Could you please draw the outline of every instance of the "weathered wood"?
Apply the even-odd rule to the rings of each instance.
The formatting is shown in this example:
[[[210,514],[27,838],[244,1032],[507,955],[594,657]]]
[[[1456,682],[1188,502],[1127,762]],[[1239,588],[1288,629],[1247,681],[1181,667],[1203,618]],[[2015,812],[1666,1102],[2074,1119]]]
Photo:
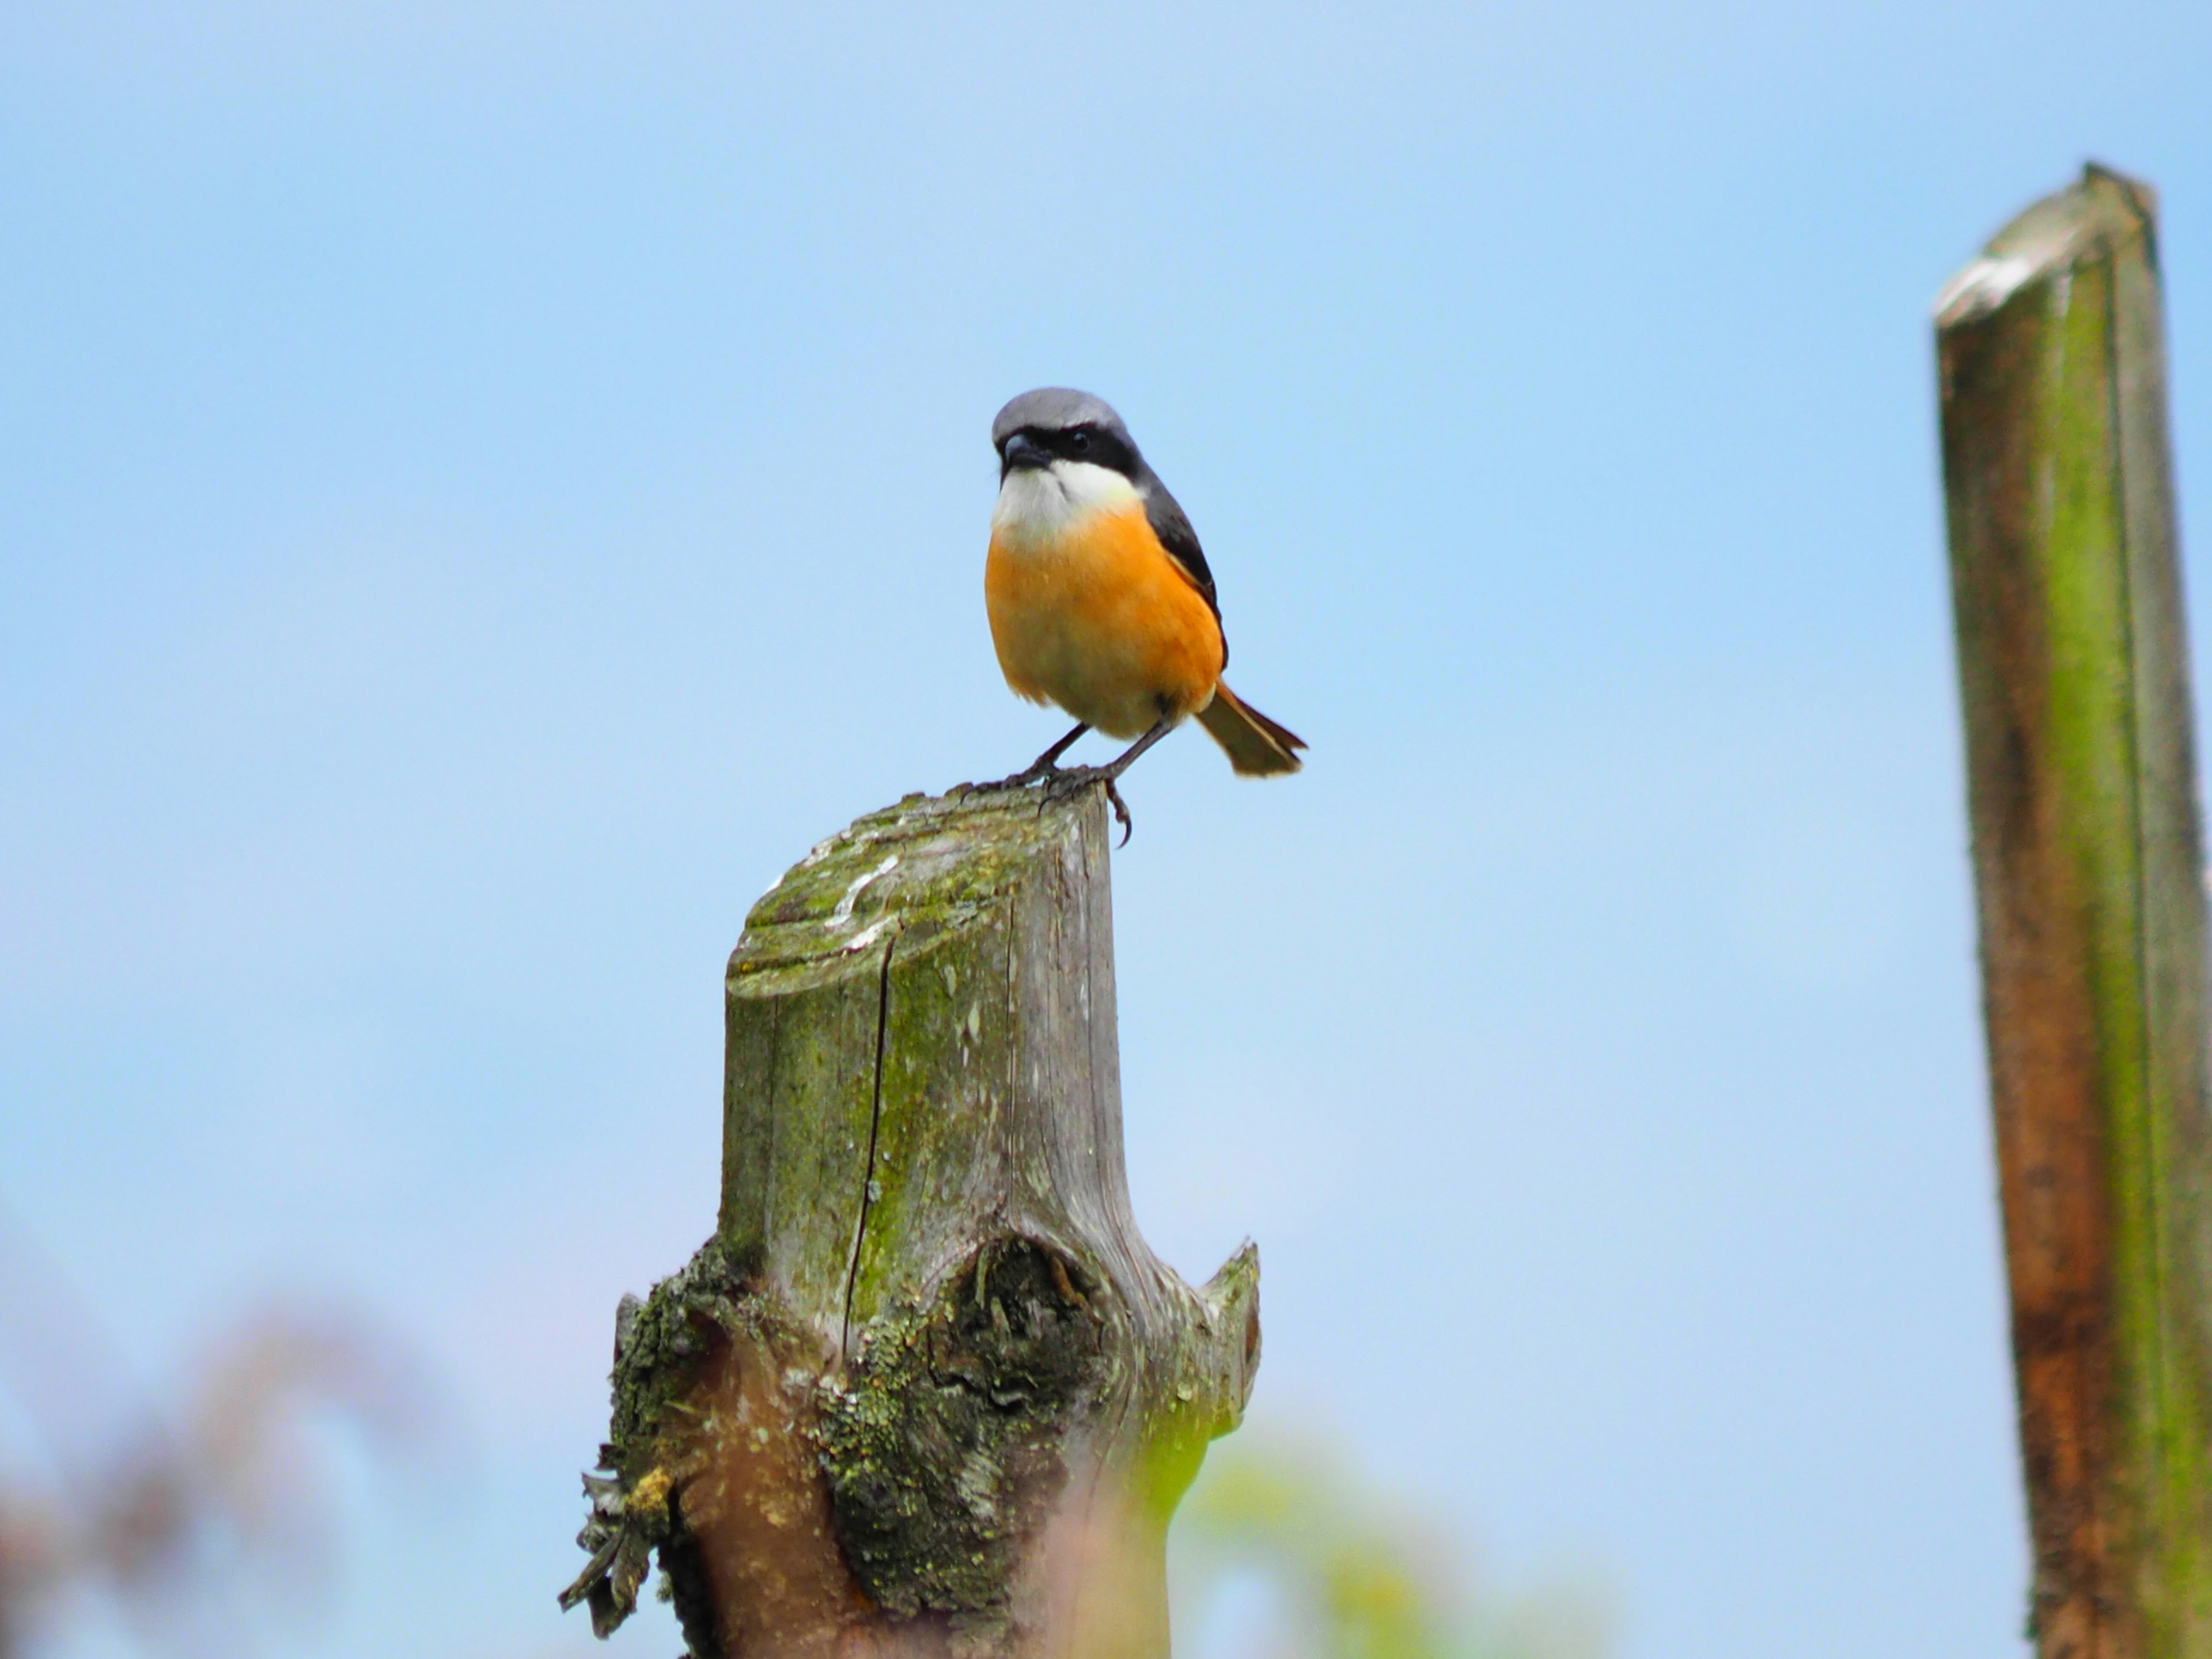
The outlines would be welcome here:
[[[1238,1421],[1258,1358],[1257,1256],[1249,1245],[1196,1291],[1151,1255],[1131,1218],[1123,1166],[1103,792],[1045,805],[1035,792],[903,800],[820,844],[753,908],[729,968],[723,1202],[716,1235],[687,1268],[618,1316],[614,1424],[582,1542],[594,1558],[566,1600],[588,1599],[602,1634],[623,1620],[654,1549],[696,1656],[872,1652],[1164,1656],[1164,1529],[1210,1439]]]
[[[2033,1625],[2045,1659],[2212,1655],[2212,1141],[2207,1131],[2204,872],[2169,453],[2154,198],[2148,187],[2093,166],[2077,185],[2028,209],[1944,290],[1936,315],[1950,552],[1965,720],[1989,1060],[2011,1291],[2021,1437],[2033,1540]]]

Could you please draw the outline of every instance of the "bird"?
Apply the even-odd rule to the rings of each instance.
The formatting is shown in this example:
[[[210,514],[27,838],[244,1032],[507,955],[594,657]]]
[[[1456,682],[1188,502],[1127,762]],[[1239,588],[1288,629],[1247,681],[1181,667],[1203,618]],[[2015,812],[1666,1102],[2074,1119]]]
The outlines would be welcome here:
[[[1179,724],[1194,715],[1241,775],[1264,776],[1298,772],[1304,740],[1238,697],[1220,677],[1229,658],[1215,582],[1190,520],[1141,454],[1121,417],[1100,397],[1069,387],[1041,387],[1015,397],[999,411],[991,431],[1001,474],[986,561],[985,599],[997,659],[1010,690],[1031,702],[1056,704],[1079,723],[1026,769],[983,788],[1007,789],[1042,783],[1053,796],[1103,782],[1127,843],[1133,823],[1116,785],[1131,764]],[[1060,767],[1060,756],[1090,730],[1134,742],[1116,758],[1099,767]]]

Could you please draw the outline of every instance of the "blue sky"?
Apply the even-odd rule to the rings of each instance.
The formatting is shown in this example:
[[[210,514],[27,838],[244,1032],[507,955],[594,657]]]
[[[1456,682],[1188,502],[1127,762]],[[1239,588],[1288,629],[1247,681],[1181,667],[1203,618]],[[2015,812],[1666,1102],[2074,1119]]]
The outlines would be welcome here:
[[[2094,155],[2160,185],[2185,508],[2212,489],[2212,15],[2196,1],[1194,9],[77,3],[0,13],[0,1206],[41,1239],[152,1377],[270,1288],[353,1297],[410,1335],[447,1375],[471,1450],[434,1499],[364,1473],[348,1489],[360,1552],[315,1655],[586,1652],[550,1600],[574,1564],[575,1474],[599,1439],[613,1302],[681,1263],[714,1217],[721,968],[750,901],[823,833],[907,790],[1010,770],[1060,730],[999,684],[980,605],[993,410],[1030,384],[1085,385],[1113,398],[1196,522],[1219,580],[1242,690],[1314,744],[1300,778],[1243,784],[1195,734],[1148,757],[1128,789],[1139,828],[1115,870],[1129,1158],[1139,1216],[1157,1249],[1195,1277],[1252,1232],[1264,1251],[1267,1353],[1255,1411],[1334,1427],[1378,1479],[1454,1516],[1496,1583],[1568,1571],[1612,1587],[1626,1659],[2020,1654],[2025,1568],[1977,1014],[1934,428],[1928,301],[1990,229]],[[665,1622],[623,1632],[617,1656],[668,1649]],[[434,1630],[382,1592],[427,1585]],[[33,1455],[0,1410],[0,1460]]]

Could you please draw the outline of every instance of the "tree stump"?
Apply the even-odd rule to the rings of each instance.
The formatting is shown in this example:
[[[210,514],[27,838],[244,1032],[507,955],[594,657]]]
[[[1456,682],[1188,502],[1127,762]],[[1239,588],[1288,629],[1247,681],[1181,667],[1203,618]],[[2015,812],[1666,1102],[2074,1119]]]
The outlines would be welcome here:
[[[592,1557],[562,1605],[587,1600],[602,1637],[628,1616],[654,1551],[694,1659],[878,1653],[1163,1659],[1167,1651],[1164,1534],[1209,1441],[1239,1421],[1259,1355],[1257,1254],[1249,1243],[1198,1291],[1152,1256],[1133,1221],[1123,1167],[1105,805],[1097,789],[1054,803],[1026,792],[908,798],[819,844],[754,907],[728,968],[723,1188],[718,1230],[686,1268],[617,1311],[612,1426],[580,1543]]]

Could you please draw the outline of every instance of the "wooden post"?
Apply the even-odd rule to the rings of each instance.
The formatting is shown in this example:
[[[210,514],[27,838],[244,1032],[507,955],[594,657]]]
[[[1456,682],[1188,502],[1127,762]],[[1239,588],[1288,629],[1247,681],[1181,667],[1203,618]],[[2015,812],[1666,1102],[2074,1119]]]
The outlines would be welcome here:
[[[2154,201],[2148,186],[2092,166],[2078,184],[2021,214],[1943,290],[1936,314],[1949,541],[1965,720],[1988,1051],[2011,1291],[2021,1437],[2033,1540],[2033,1625],[2044,1659],[2153,1659],[2212,1655],[2212,1139],[2207,1121],[2205,881],[2168,441]]]
[[[902,800],[820,844],[754,907],[729,967],[722,1205],[716,1234],[686,1268],[618,1313],[612,1426],[581,1543],[592,1559],[562,1601],[588,1601],[602,1636],[628,1615],[654,1550],[695,1659],[879,1653],[1165,1659],[1164,1530],[1210,1440],[1239,1420],[1259,1354],[1256,1255],[1248,1243],[1201,1291],[1190,1289],[1146,1249],[1130,1215],[1122,1158],[1107,843],[1102,792],[1047,805],[1035,792]]]

